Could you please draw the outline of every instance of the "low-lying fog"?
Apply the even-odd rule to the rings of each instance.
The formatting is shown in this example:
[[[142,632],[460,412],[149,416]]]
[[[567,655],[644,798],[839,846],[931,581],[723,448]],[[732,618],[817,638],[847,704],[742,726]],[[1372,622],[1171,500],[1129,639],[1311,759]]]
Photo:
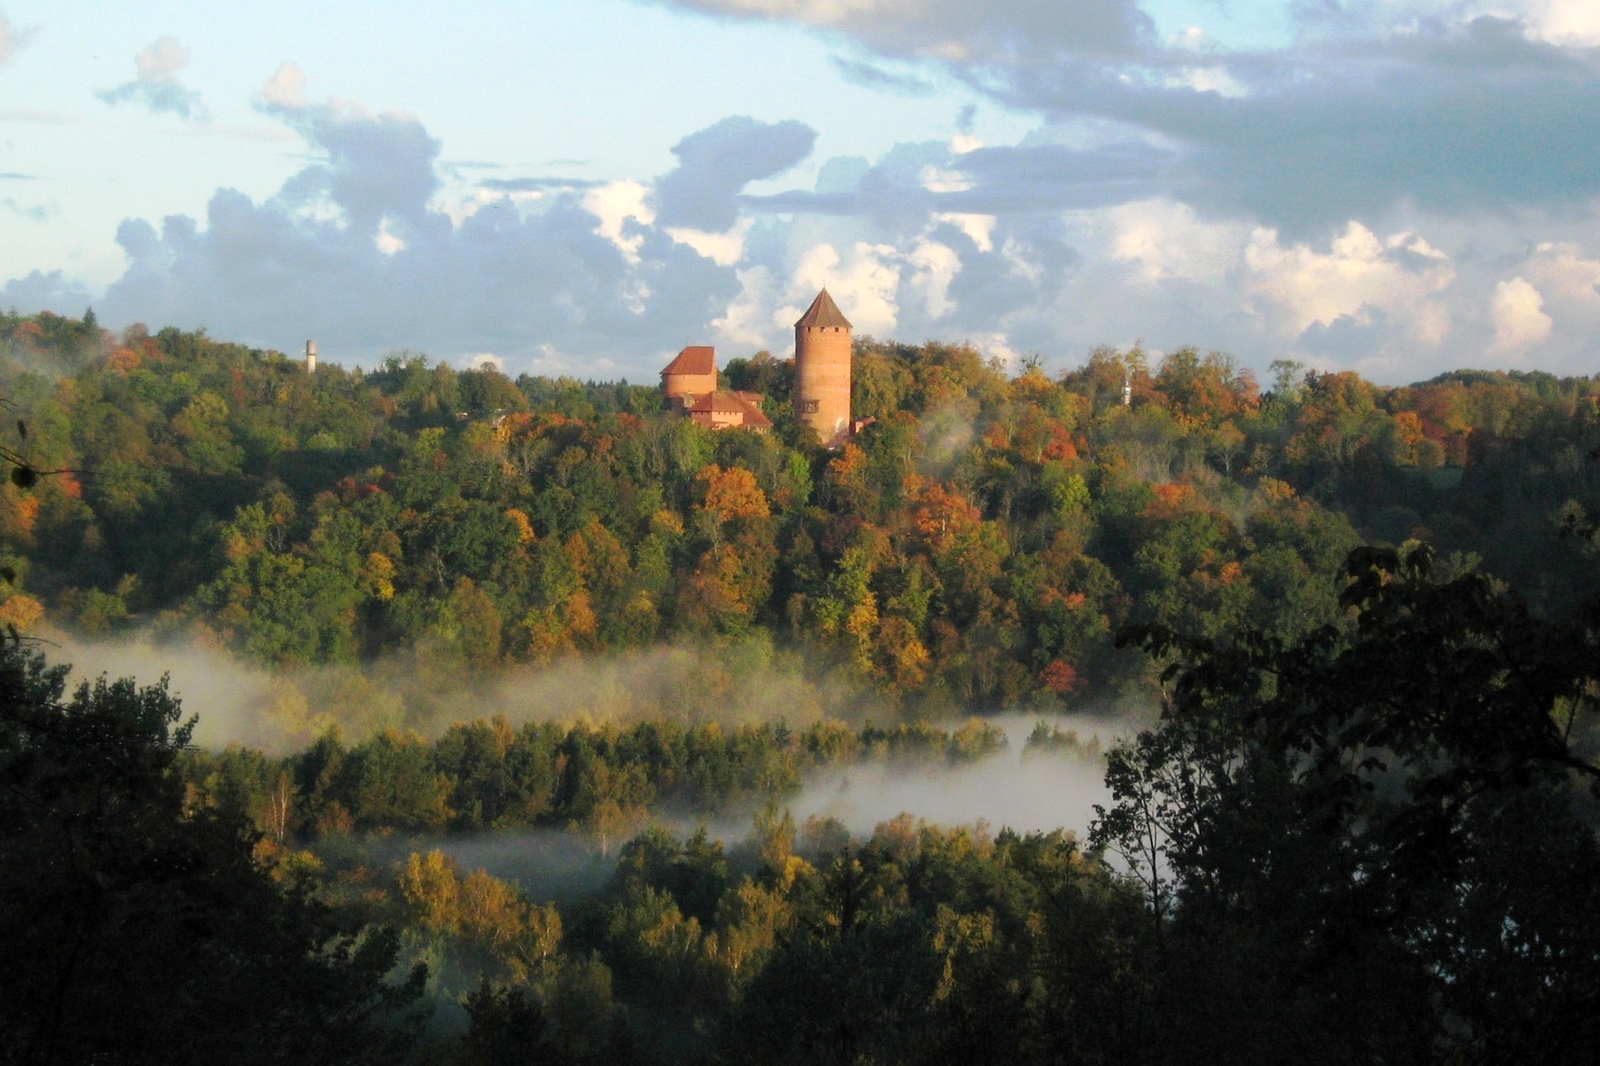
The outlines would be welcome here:
[[[332,667],[280,673],[243,663],[225,651],[191,643],[153,642],[147,638],[89,643],[54,634],[49,658],[75,664],[74,682],[103,674],[152,684],[168,673],[172,690],[199,719],[195,742],[210,748],[237,741],[280,753],[298,748],[336,720],[351,739],[385,725],[405,725],[436,733],[450,722],[504,713],[514,722],[536,719],[628,719],[656,713],[696,719],[697,712],[683,709],[700,663],[692,652],[670,647],[603,659],[515,669],[471,690],[447,690],[446,679],[414,677],[416,664],[393,659],[366,668]],[[872,761],[818,774],[786,805],[799,826],[812,817],[837,819],[858,839],[902,813],[944,826],[987,824],[990,830],[1046,831],[1061,827],[1085,836],[1096,804],[1108,803],[1101,752],[1142,724],[1130,716],[1015,713],[986,718],[1007,732],[1008,749],[975,763],[952,765],[937,761],[907,767]],[[414,841],[416,846],[443,846],[467,868],[482,868],[560,893],[561,881],[589,881],[611,863],[573,834],[555,833]],[[799,726],[820,717],[827,701],[792,673],[780,677],[754,663],[749,676],[725,677],[724,722],[784,719]],[[1077,736],[1078,746],[1052,751],[1026,751],[1027,736],[1040,721]],[[711,834],[733,846],[749,837],[749,811],[706,822]],[[702,820],[662,813],[656,816],[678,833],[690,833]],[[715,667],[726,675],[731,664],[722,660]],[[954,730],[962,721],[935,723]],[[427,716],[416,722],[418,705]]]
[[[797,657],[757,640],[711,653],[674,645],[561,661],[546,666],[520,665],[486,674],[417,653],[400,653],[366,663],[273,670],[242,661],[226,651],[189,640],[155,640],[146,634],[92,642],[56,632],[47,634],[49,659],[74,665],[73,684],[103,674],[153,684],[166,674],[187,715],[199,715],[195,743],[215,749],[236,742],[279,754],[301,749],[336,723],[350,742],[384,728],[407,728],[434,737],[456,722],[503,715],[515,725],[530,721],[633,721],[663,714],[684,721],[716,720],[727,726],[781,719],[799,728],[829,716],[859,717],[861,695],[840,684],[806,678]]]
[[[880,763],[861,764],[817,776],[788,807],[798,823],[811,816],[837,818],[855,835],[869,835],[875,826],[905,812],[940,825],[968,825],[984,820],[994,831],[1006,827],[1022,831],[1067,828],[1083,837],[1093,816],[1093,804],[1109,804],[1109,793],[1103,784],[1104,762],[1097,754],[1058,752],[1025,753],[1026,737],[1040,720],[1075,733],[1083,746],[1097,738],[1102,751],[1135,728],[1132,723],[1079,716],[1050,716],[1010,714],[985,719],[1007,731],[1009,749],[973,764],[953,766],[939,764],[904,770]]]

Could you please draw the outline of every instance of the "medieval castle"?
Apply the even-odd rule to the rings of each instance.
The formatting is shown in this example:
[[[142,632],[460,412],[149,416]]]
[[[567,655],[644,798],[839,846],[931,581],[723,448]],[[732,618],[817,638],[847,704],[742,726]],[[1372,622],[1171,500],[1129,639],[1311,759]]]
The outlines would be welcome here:
[[[824,288],[795,325],[795,363],[794,403],[797,419],[815,430],[822,444],[836,447],[860,428],[851,419],[851,369],[852,327]],[[661,373],[665,398],[699,424],[715,429],[742,427],[764,432],[772,425],[761,409],[762,396],[752,393],[719,390],[714,347],[692,346],[684,348]]]

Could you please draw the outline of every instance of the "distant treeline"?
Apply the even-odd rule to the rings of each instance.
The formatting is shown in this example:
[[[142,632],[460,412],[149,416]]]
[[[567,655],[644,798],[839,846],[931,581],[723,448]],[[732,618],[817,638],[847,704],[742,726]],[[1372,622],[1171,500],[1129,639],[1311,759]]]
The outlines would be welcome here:
[[[831,719],[797,731],[776,723],[725,729],[716,723],[693,727],[667,720],[644,721],[631,726],[530,724],[517,729],[498,719],[456,724],[431,743],[413,734],[386,730],[349,747],[329,733],[298,754],[278,758],[238,745],[216,752],[188,751],[180,764],[193,802],[244,815],[274,845],[294,848],[334,833],[498,831],[548,827],[580,831],[608,847],[663,810],[693,817],[754,809],[794,797],[814,772],[868,762],[906,769],[975,762],[1007,748],[1006,734],[978,718],[949,732],[919,722],[856,730]],[[1098,756],[1099,746],[1041,721],[1026,741],[1023,756],[1053,753]]]
[[[267,665],[360,664],[402,650],[432,677],[671,643],[723,649],[746,641],[796,652],[808,675],[834,683],[821,711],[844,717],[887,706],[921,717],[1019,707],[1050,709],[1152,690],[1145,660],[1114,648],[1113,632],[1124,623],[1157,623],[1216,637],[1247,624],[1290,639],[1337,617],[1336,568],[1356,542],[1429,542],[1457,570],[1477,565],[1520,588],[1539,609],[1558,610],[1595,585],[1580,544],[1551,538],[1567,505],[1600,489],[1589,453],[1598,442],[1595,382],[1544,374],[1462,372],[1399,389],[1279,362],[1268,390],[1226,356],[1182,349],[1152,365],[1140,350],[1102,350],[1054,379],[1030,364],[1011,372],[967,346],[858,343],[855,361],[855,414],[878,421],[837,453],[806,440],[789,412],[790,365],[762,353],[726,364],[730,385],[766,394],[773,433],[710,432],[665,412],[654,388],[457,370],[405,353],[366,373],[325,364],[309,375],[298,360],[173,329],[113,335],[88,322],[47,315],[0,317],[0,392],[26,421],[29,437],[8,442],[56,475],[0,489],[0,561],[18,573],[0,617],[24,630],[44,619],[94,635],[138,625],[198,635]]]

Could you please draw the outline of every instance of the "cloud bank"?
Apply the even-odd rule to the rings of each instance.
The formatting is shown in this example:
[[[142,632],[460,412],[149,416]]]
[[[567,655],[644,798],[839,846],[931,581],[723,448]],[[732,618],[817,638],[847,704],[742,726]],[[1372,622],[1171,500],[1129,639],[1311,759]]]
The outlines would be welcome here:
[[[677,0],[676,7],[718,19],[791,23],[834,43],[842,71],[890,92],[966,92],[949,141],[902,142],[872,157],[841,155],[816,161],[814,181],[788,178],[827,133],[795,119],[733,115],[677,138],[668,172],[583,181],[497,169],[492,179],[440,163],[441,142],[417,115],[315,97],[302,70],[287,63],[261,86],[257,109],[304,139],[312,158],[271,197],[218,189],[203,218],[127,219],[117,231],[128,269],[101,294],[59,274],[34,274],[5,285],[0,303],[77,312],[92,299],[103,321],[205,326],[222,336],[281,347],[315,335],[330,360],[369,362],[400,346],[455,360],[490,357],[518,370],[652,381],[662,357],[686,343],[718,343],[730,354],[789,350],[790,324],[824,283],[863,334],[973,342],[1000,359],[1035,354],[1052,368],[1074,363],[1099,343],[1224,349],[1259,367],[1281,356],[1401,382],[1467,364],[1588,372],[1600,325],[1600,15],[1592,5],[1562,0],[1497,3],[1372,0],[1289,7],[1282,44],[1236,49],[1196,28],[1165,36],[1133,0],[1014,0],[988,5],[900,0]],[[188,56],[166,37],[141,53],[139,79],[115,90],[156,108]],[[969,133],[978,106],[1037,116],[1032,131],[1010,143],[984,144]]]

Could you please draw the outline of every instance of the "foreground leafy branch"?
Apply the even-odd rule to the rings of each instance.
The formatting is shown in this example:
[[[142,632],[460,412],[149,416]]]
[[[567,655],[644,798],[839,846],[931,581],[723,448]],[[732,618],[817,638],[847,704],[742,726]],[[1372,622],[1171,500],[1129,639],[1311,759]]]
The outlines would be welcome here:
[[[1226,643],[1185,639],[1155,626],[1128,632],[1124,639],[1167,661],[1168,698],[1159,727],[1112,752],[1108,777],[1115,803],[1100,813],[1093,840],[1136,860],[1172,949],[1163,988],[1189,998],[1175,1007],[1199,1054],[1252,1057],[1239,1049],[1305,1049],[1304,1062],[1368,1057],[1381,1049],[1412,1048],[1422,1059],[1581,1061],[1597,1034],[1593,1013],[1576,1007],[1600,990],[1600,861],[1586,801],[1597,792],[1595,694],[1600,683],[1600,614],[1591,600],[1559,622],[1533,618],[1520,598],[1475,572],[1434,582],[1431,552],[1362,548],[1349,555],[1343,602],[1354,625],[1325,628],[1294,644],[1247,632]]]

